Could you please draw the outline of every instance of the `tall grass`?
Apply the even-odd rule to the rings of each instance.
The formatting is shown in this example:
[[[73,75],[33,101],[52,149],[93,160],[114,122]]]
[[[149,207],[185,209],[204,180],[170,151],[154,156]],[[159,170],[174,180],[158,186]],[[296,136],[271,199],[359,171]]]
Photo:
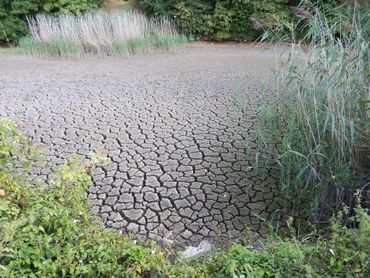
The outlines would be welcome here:
[[[180,43],[185,42],[187,39],[180,35],[169,20],[163,19],[159,20],[149,19],[142,14],[131,11],[115,10],[113,11],[99,11],[91,12],[81,15],[64,14],[57,17],[43,15],[41,14],[33,18],[28,19],[28,24],[30,36],[19,40],[19,46],[24,52],[36,55],[45,55],[69,57],[82,56],[87,54],[110,55],[127,55],[137,53],[146,53],[161,50],[168,50],[176,46]]]
[[[362,19],[353,6],[349,9],[343,6],[337,8],[320,9],[316,6],[298,8],[302,19],[296,24],[287,24],[293,43],[289,55],[278,56],[278,64],[277,89],[272,102],[266,102],[261,108],[259,115],[259,126],[257,134],[257,164],[255,170],[262,165],[278,165],[280,170],[280,184],[282,193],[286,198],[286,205],[296,214],[315,221],[325,220],[333,210],[341,207],[343,203],[350,204],[353,200],[353,195],[356,190],[364,190],[369,186],[370,174],[369,84],[369,42],[363,30]],[[306,46],[296,41],[297,27],[303,28],[307,35],[304,40],[310,42]],[[352,11],[346,14],[342,11]]]

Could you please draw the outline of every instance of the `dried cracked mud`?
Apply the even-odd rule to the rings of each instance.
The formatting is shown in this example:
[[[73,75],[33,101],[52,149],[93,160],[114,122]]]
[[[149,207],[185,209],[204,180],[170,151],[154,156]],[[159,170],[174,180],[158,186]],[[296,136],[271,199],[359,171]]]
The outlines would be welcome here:
[[[123,58],[89,58],[81,60],[71,60],[36,58],[0,53],[0,118],[7,117],[17,122],[22,130],[37,142],[48,146],[48,162],[59,164],[69,155],[76,153],[86,155],[95,150],[103,151],[108,154],[108,164],[95,169],[94,182],[87,191],[92,203],[92,211],[100,214],[106,225],[127,232],[136,232],[140,238],[170,242],[176,246],[198,244],[202,239],[240,238],[247,228],[262,234],[263,230],[256,214],[269,218],[275,211],[274,200],[278,193],[271,178],[265,179],[255,175],[251,186],[246,186],[248,168],[251,164],[251,157],[245,156],[245,141],[255,135],[255,112],[258,107],[259,90],[272,79],[274,68],[273,50],[234,46],[209,46],[184,48],[173,53]],[[48,170],[40,169],[36,174],[44,177],[48,175]]]

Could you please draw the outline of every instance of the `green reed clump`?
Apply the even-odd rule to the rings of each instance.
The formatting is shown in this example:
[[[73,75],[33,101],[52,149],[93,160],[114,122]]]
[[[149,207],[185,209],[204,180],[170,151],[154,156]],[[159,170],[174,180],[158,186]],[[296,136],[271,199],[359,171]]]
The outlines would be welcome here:
[[[332,210],[338,208],[344,203],[351,204],[354,191],[367,189],[369,185],[370,172],[369,87],[369,42],[363,27],[363,18],[356,11],[356,6],[342,6],[334,9],[315,6],[302,7],[301,20],[296,24],[286,24],[290,29],[292,45],[289,53],[279,56],[278,65],[277,88],[273,95],[273,101],[266,102],[262,107],[259,114],[259,128],[257,134],[257,163],[265,165],[278,165],[280,170],[280,182],[282,193],[287,200],[286,205],[296,213],[315,221],[326,219]],[[301,32],[303,27],[306,33],[305,39],[310,44],[302,45],[296,41],[296,31]],[[366,17],[370,16],[368,11]]]
[[[83,52],[77,47],[69,41],[61,40],[55,41],[51,43],[44,43],[37,40],[31,37],[24,37],[19,40],[19,51],[22,53],[29,54],[35,56],[55,56],[67,58],[78,57],[82,56]]]

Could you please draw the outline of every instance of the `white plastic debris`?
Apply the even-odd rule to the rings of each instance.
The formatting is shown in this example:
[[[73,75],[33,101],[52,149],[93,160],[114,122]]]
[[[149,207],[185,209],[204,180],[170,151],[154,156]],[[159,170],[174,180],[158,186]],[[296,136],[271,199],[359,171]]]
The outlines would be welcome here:
[[[202,255],[206,252],[212,249],[212,245],[206,240],[202,240],[198,246],[199,247],[188,246],[186,249],[183,253],[184,257],[187,258],[197,257]]]

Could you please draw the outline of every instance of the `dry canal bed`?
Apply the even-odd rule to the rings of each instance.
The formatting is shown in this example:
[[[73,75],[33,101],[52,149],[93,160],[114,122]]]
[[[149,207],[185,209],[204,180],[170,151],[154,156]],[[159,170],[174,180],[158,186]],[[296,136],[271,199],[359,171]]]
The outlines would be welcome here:
[[[97,149],[108,153],[108,164],[95,170],[93,185],[87,191],[93,205],[92,209],[100,214],[107,226],[127,231],[136,232],[144,238],[164,239],[176,245],[197,244],[203,239],[236,238],[242,236],[245,226],[262,233],[256,213],[268,216],[274,211],[271,205],[277,192],[270,186],[271,182],[257,178],[251,187],[245,187],[248,162],[244,154],[245,140],[254,135],[254,110],[258,105],[259,90],[265,81],[272,78],[274,66],[274,51],[236,46],[215,46],[210,45],[186,48],[173,53],[123,58],[89,58],[81,60],[69,60],[25,57],[6,53],[0,54],[0,118],[7,117],[16,121],[24,132],[31,136],[36,142],[47,145],[50,162],[61,163],[66,156],[76,153],[85,155]],[[40,170],[38,175],[47,176],[48,170]],[[242,108],[245,104],[250,106],[246,113]]]

